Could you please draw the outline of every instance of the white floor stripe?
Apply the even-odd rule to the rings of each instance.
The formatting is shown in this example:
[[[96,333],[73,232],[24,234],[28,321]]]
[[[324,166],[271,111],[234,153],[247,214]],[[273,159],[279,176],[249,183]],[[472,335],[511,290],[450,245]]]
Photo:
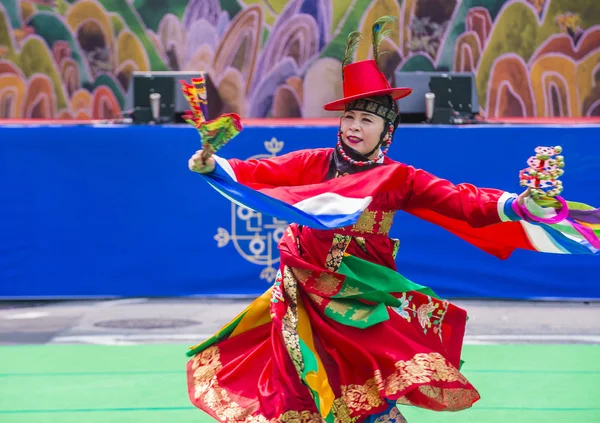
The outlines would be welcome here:
[[[600,335],[572,334],[539,335],[531,334],[503,334],[499,335],[471,335],[465,336],[465,343],[473,342],[474,343],[482,342],[497,343],[526,342],[575,342],[596,343],[600,343]]]
[[[112,300],[99,302],[94,306],[99,307],[111,307],[128,305],[137,304],[148,302],[148,298],[134,298],[132,299],[122,299]]]
[[[121,335],[92,335],[70,336],[60,336],[53,339],[51,343],[67,344],[76,343],[107,345],[135,345],[147,343],[174,343],[172,342],[195,344],[199,343],[211,337],[213,334],[123,334]]]
[[[9,320],[20,320],[35,319],[45,317],[49,315],[49,313],[43,312],[23,312],[21,313],[17,313],[1,316],[2,319]]]
[[[111,345],[134,345],[148,343],[178,343],[197,344],[209,338],[213,334],[123,334],[119,335],[92,335],[70,336],[60,336],[55,338],[50,342],[61,344],[81,343],[86,344]],[[524,334],[520,335],[469,335],[465,337],[464,344],[469,345],[503,344],[516,343],[549,343],[553,342],[568,343],[589,343],[600,344],[600,335],[573,334],[567,335],[547,335]]]

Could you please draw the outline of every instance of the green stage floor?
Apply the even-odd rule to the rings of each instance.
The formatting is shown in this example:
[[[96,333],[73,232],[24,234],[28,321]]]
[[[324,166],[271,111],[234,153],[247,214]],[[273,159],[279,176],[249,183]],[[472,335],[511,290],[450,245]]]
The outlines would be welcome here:
[[[92,423],[123,422],[132,423],[185,422],[207,423],[213,420],[190,405],[187,397],[185,375],[185,345],[98,346],[94,345],[42,345],[38,346],[0,346],[0,423]],[[467,345],[464,352],[464,373],[479,390],[483,398],[472,409],[456,413],[441,413],[409,408],[401,409],[410,423],[458,422],[465,423],[530,423],[539,422],[600,423],[600,345]]]

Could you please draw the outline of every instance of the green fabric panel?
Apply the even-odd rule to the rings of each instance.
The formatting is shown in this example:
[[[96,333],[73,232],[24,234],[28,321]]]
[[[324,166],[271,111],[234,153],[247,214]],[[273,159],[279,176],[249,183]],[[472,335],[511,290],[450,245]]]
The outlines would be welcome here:
[[[338,271],[341,274],[345,275],[344,286],[340,292],[342,292],[347,289],[346,284],[350,287],[365,288],[382,293],[398,293],[416,291],[435,298],[439,298],[435,292],[428,287],[414,283],[397,272],[384,266],[372,263],[354,256],[345,256]],[[364,296],[359,297],[364,299]]]
[[[246,313],[239,315],[238,318],[231,322],[210,338],[205,341],[196,347],[187,351],[186,354],[187,356],[191,357],[195,355],[223,339],[229,336],[235,329]]]
[[[363,329],[384,321],[389,319],[388,309],[385,303],[380,303],[373,305],[363,303],[358,300],[332,299],[325,309],[325,315],[342,324]]]
[[[345,276],[344,283],[338,294],[334,295],[325,309],[325,315],[342,324],[359,328],[365,328],[389,319],[388,307],[400,307],[400,301],[391,294],[416,291],[435,298],[439,298],[430,288],[414,283],[392,269],[349,255],[344,257],[337,272]]]
[[[302,374],[302,379],[306,379],[305,378],[308,372],[312,371],[317,372],[318,368],[318,364],[315,356],[306,343],[300,338],[299,339],[300,351],[302,356],[304,367]]]

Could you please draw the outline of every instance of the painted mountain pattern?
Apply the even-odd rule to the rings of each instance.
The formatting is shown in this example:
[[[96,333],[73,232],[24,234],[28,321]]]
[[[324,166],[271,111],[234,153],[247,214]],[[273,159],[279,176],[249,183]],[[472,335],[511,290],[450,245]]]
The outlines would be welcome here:
[[[396,71],[408,72],[417,70],[468,71],[475,73],[480,105],[488,117],[571,117],[600,116],[600,8],[597,0],[207,0],[0,0],[0,118],[108,119],[119,116],[124,107],[130,77],[134,71],[163,71],[167,70],[206,71],[220,94],[224,113],[234,112],[246,117],[332,117],[321,106],[341,96],[341,65],[347,33],[359,29],[367,38],[356,50],[355,61],[373,58],[369,37],[371,24],[381,15],[392,15],[398,18],[389,38],[384,43],[384,71],[393,84]]]

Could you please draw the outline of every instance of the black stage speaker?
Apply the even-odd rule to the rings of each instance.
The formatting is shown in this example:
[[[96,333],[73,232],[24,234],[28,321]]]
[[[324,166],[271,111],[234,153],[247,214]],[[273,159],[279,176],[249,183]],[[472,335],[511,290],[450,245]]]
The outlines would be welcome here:
[[[181,91],[180,79],[190,82],[192,78],[204,76],[206,83],[208,106],[208,113],[207,120],[214,119],[222,113],[223,103],[214,84],[208,74],[204,72],[169,71],[157,72],[142,72],[138,71],[133,73],[129,86],[126,102],[126,109],[130,113],[134,123],[185,123],[181,117],[190,107]],[[152,114],[150,97],[154,94],[160,94],[159,109],[159,120],[155,121]]]
[[[413,93],[409,96],[399,100],[398,104],[401,114],[401,122],[410,123],[422,123],[427,121],[425,95],[432,92],[435,96],[433,116],[430,122],[437,123],[457,123],[448,121],[453,116],[460,116],[467,120],[480,112],[474,75],[470,72],[431,72],[418,71],[414,72],[395,72],[395,85],[408,87],[413,89]]]

